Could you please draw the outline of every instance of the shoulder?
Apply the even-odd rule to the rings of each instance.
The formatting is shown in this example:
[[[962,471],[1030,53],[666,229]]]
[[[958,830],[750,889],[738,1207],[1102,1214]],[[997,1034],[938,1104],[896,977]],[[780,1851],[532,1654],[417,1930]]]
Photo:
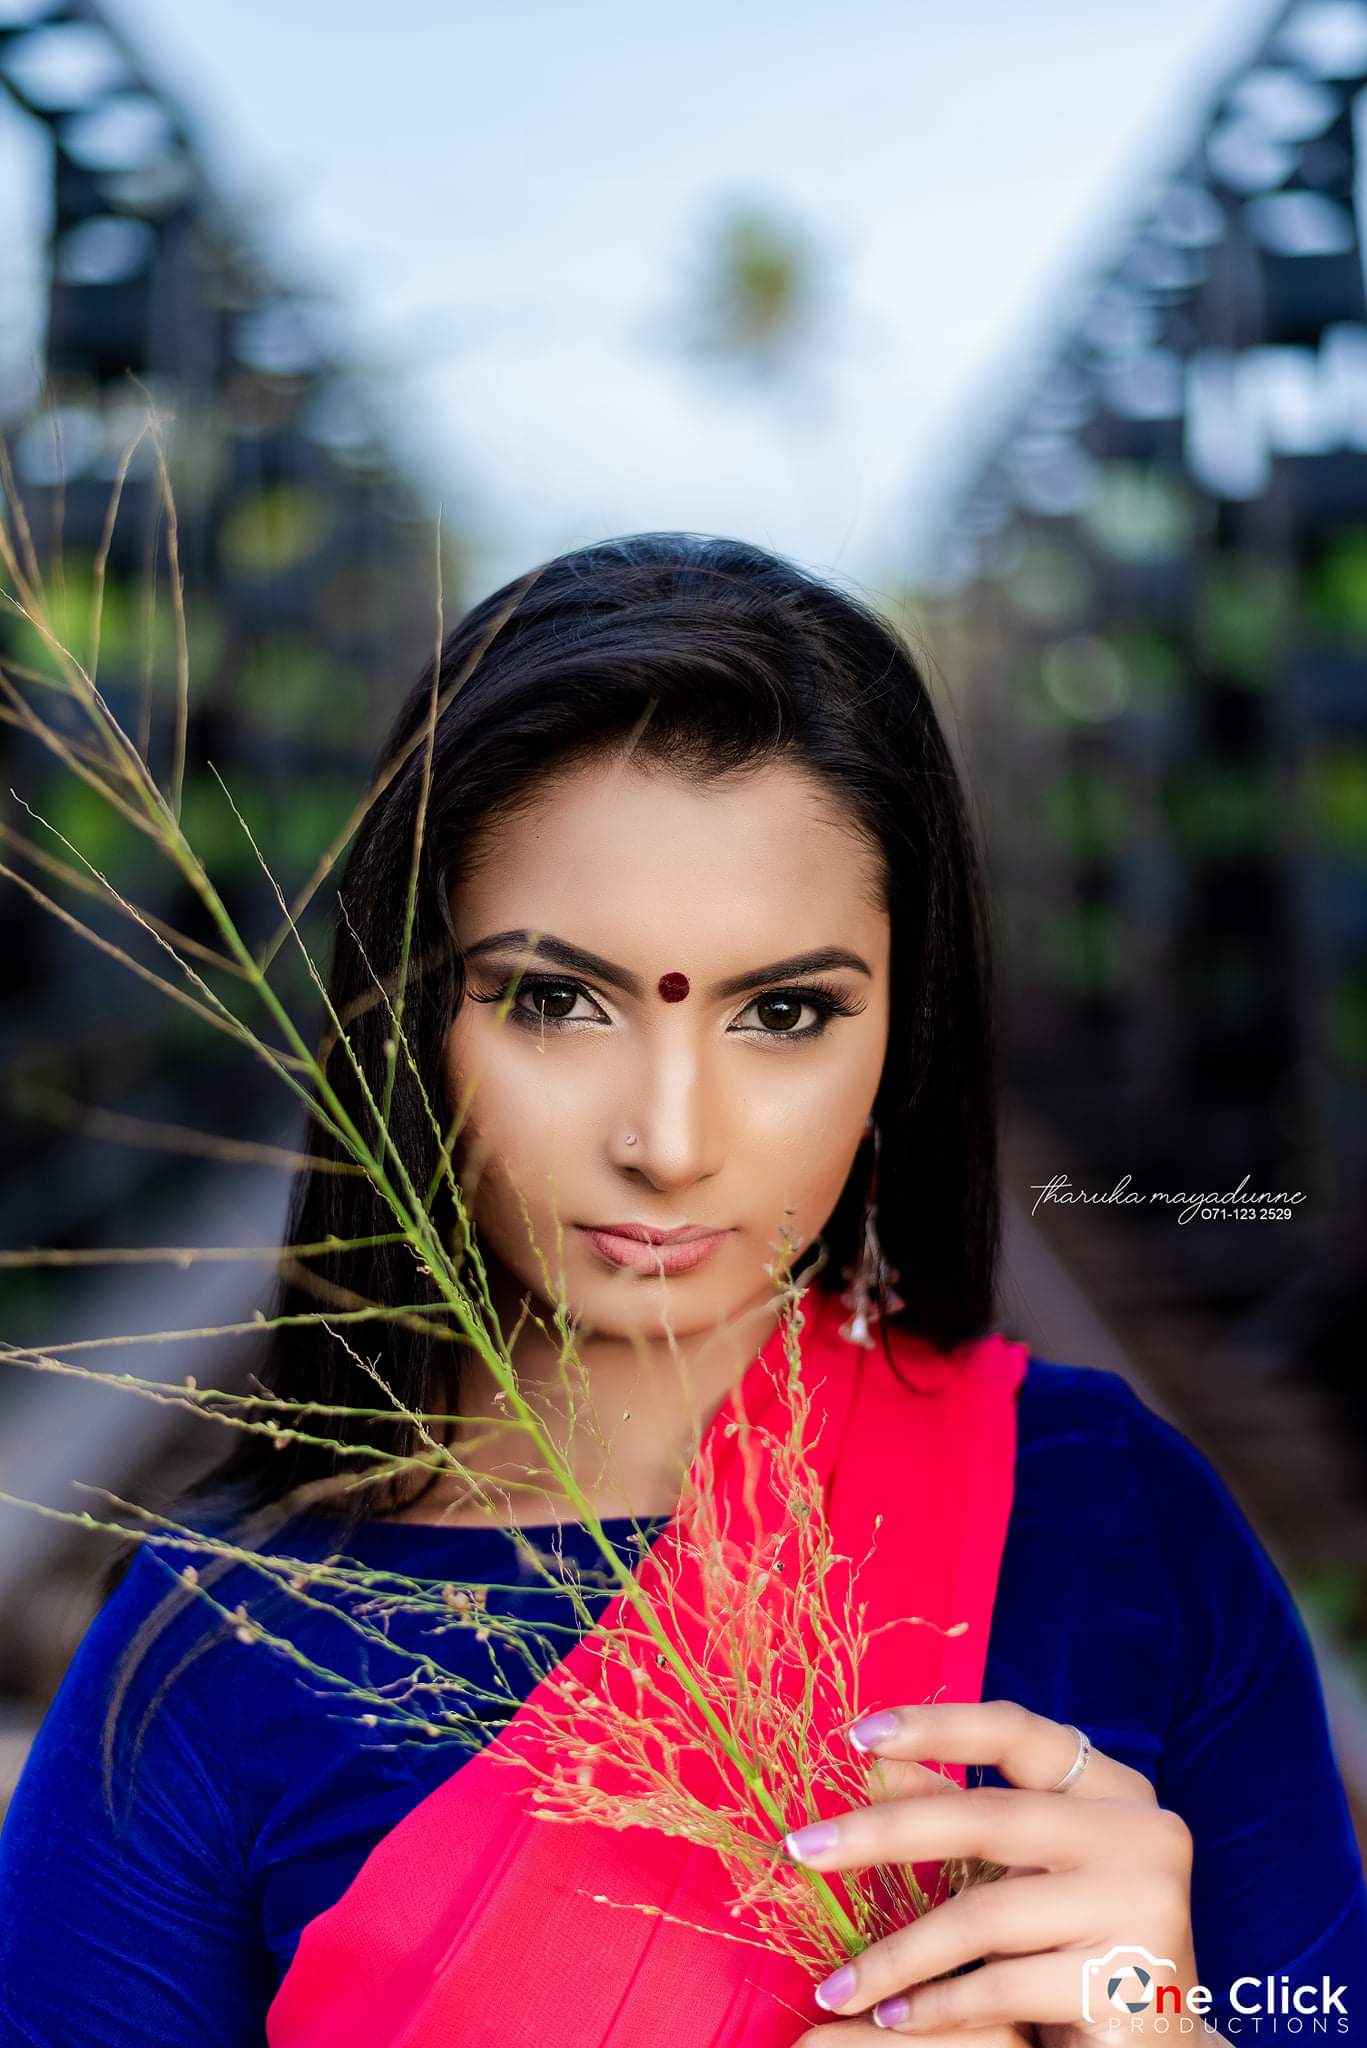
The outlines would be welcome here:
[[[248,1779],[270,1761],[248,1739],[249,1727],[266,1723],[295,1692],[298,1666],[264,1651],[255,1638],[288,1603],[290,1639],[308,1638],[321,1624],[319,1610],[294,1600],[281,1585],[295,1553],[261,1551],[259,1563],[233,1554],[220,1524],[203,1518],[138,1542],[129,1563],[82,1633],[36,1736],[24,1769],[28,1796],[78,1797],[93,1796],[97,1784],[110,1804],[127,1811],[159,1797],[165,1784],[184,1792],[192,1780],[224,1826],[235,1825]],[[64,1780],[68,1760],[74,1760],[75,1776]]]
[[[1096,1432],[1108,1441],[1129,1443],[1145,1436],[1154,1424],[1160,1433],[1173,1428],[1143,1399],[1123,1373],[1105,1367],[1060,1362],[1032,1351],[1021,1383],[1020,1409],[1042,1431]]]
[[[141,1540],[122,1576],[91,1619],[74,1652],[54,1706],[67,1695],[92,1699],[126,1689],[129,1698],[144,1694],[203,1657],[214,1656],[216,1680],[221,1676],[232,1634],[231,1610],[244,1594],[249,1568],[234,1564],[214,1579],[208,1568],[213,1555],[192,1533],[190,1542],[173,1544]],[[212,1544],[213,1531],[199,1532]]]
[[[1146,1501],[1154,1516],[1155,1534],[1174,1521],[1189,1529],[1195,1522],[1246,1544],[1254,1535],[1231,1490],[1210,1459],[1179,1426],[1150,1403],[1123,1374],[1112,1369],[1062,1363],[1031,1353],[1019,1396],[1018,1444],[1022,1456],[1072,1455],[1075,1464],[1103,1464],[1111,1481],[1124,1481],[1124,1491]]]
[[[97,1728],[106,1708],[116,1701],[128,1705],[146,1701],[196,1638],[206,1634],[188,1589],[178,1579],[179,1562],[188,1560],[188,1551],[170,1565],[147,1543],[139,1543],[121,1577],[92,1616],[77,1643],[42,1724],[30,1766],[42,1759],[54,1726],[69,1733]]]
[[[283,1590],[282,1575],[296,1559],[294,1551],[260,1553],[261,1564],[223,1550],[224,1528],[201,1519],[181,1526],[177,1541],[141,1539],[121,1577],[87,1624],[35,1735],[6,1816],[5,1841],[14,1856],[22,1835],[35,1840],[54,1813],[69,1827],[132,1854],[160,1843],[169,1855],[183,1848],[205,1864],[247,1880],[256,1815],[278,1778],[283,1758],[309,1715],[300,1684],[301,1663],[259,1640],[275,1621],[289,1647],[303,1644],[304,1661],[328,1615]]]
[[[1122,1373],[1108,1368],[1062,1363],[1031,1353],[1020,1390],[1018,1444],[1025,1454],[1071,1449],[1078,1459],[1102,1458],[1111,1462],[1113,1478],[1122,1469],[1138,1492],[1165,1500],[1174,1509],[1211,1516],[1228,1524],[1243,1521],[1242,1511],[1215,1466],[1179,1426],[1154,1407]]]
[[[1165,1601],[1173,1630],[1175,1707],[1182,1704],[1181,1674],[1210,1701],[1209,1681],[1217,1674],[1226,1696],[1254,1666],[1289,1652],[1303,1665],[1312,1662],[1307,1634],[1286,1575],[1214,1464],[1180,1427],[1153,1407],[1122,1374],[1109,1369],[1062,1363],[1032,1354],[1020,1393],[1017,1481],[1028,1489],[1065,1487],[1094,1511],[1075,1532],[1077,1542],[1092,1541],[1107,1569],[1128,1560],[1123,1576],[1134,1587],[1143,1572],[1149,1576],[1147,1602]]]
[[[1020,1386],[1017,1407],[1017,1486],[1027,1510],[1036,1496],[1053,1511],[1067,1512],[1068,1502],[1092,1519],[1097,1533],[1152,1522],[1155,1542],[1159,1533],[1154,1515],[1156,1500],[1166,1500],[1171,1510],[1237,1512],[1213,1465],[1176,1426],[1159,1414],[1119,1371],[1057,1361],[1031,1352]]]
[[[34,1739],[14,1799],[19,1812],[61,1810],[88,1827],[106,1826],[115,1840],[155,1819],[157,1811],[189,1813],[192,1801],[205,1831],[225,1850],[235,1832],[230,1793],[231,1759],[224,1741],[231,1722],[223,1712],[232,1675],[226,1645],[231,1635],[179,1575],[192,1553],[143,1542],[80,1638]]]

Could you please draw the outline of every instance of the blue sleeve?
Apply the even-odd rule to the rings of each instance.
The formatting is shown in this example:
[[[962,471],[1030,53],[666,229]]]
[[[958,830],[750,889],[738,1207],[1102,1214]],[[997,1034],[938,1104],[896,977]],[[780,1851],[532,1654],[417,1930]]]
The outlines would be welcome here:
[[[1309,2020],[1242,2018],[1230,2038],[1367,2038],[1367,1880],[1332,1742],[1312,1645],[1287,1583],[1216,1471],[1195,1446],[1126,1387],[1136,1429],[1134,1443],[1152,1518],[1157,1565],[1170,1592],[1172,1617],[1170,1715],[1155,1781],[1159,1802],[1181,1814],[1193,1834],[1193,1933],[1199,1976],[1216,1996],[1211,2015],[1217,2026],[1230,2019],[1229,1988],[1237,1978],[1255,1979],[1240,1995],[1246,2003],[1261,1993],[1267,1977],[1320,1987],[1323,1976],[1340,1991],[1348,2026],[1340,2028],[1335,2005],[1321,2031]],[[1105,1653],[1124,1657],[1123,1626]]]
[[[105,1798],[101,1750],[103,1714],[119,1664],[141,1622],[174,1582],[172,1567],[145,1546],[88,1627],[36,1736],[0,1832],[0,2048],[258,2048],[264,2043],[264,2016],[273,1992],[246,1882],[247,1846],[231,1792],[241,1785],[241,1737],[229,1690],[193,1684],[195,1666],[170,1686],[145,1729],[135,1772],[125,1760],[144,1711],[204,1622],[203,1602],[190,1603],[191,1631],[178,1615],[149,1655],[124,1704],[111,1814]],[[197,1668],[209,1674],[221,1652],[211,1647]]]

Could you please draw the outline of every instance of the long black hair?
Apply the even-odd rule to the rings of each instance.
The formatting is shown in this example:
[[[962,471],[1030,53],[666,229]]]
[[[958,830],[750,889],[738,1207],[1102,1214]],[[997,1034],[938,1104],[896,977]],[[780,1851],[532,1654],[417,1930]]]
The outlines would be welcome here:
[[[341,878],[329,992],[376,1099],[382,1095],[392,1023],[374,988],[396,976],[419,817],[425,813],[402,1023],[418,1071],[435,1089],[444,1038],[464,990],[448,898],[489,826],[529,799],[546,776],[631,745],[637,758],[696,778],[786,761],[816,777],[880,858],[892,934],[889,1045],[877,1095],[879,1233],[905,1305],[884,1321],[948,1351],[986,1331],[993,1316],[999,1220],[992,982],[986,890],[961,782],[913,650],[873,608],[764,549],[730,538],[653,531],[609,539],[565,553],[479,602],[456,624],[405,700],[375,763],[377,793],[355,837]],[[278,1518],[284,1497],[359,1470],[361,1459],[243,1431],[231,1453],[181,1497],[180,1520],[209,1506],[258,1531]],[[320,1280],[333,1301],[355,1298],[392,1305],[438,1299],[405,1244],[309,1256],[307,1276],[283,1268],[274,1314],[317,1316]],[[272,1328],[257,1377],[271,1394],[293,1401],[381,1407],[378,1391],[315,1322]],[[393,1220],[366,1177],[304,1167],[294,1182],[288,1240],[306,1244],[392,1232]],[[383,1327],[383,1377],[405,1410],[431,1411],[452,1346],[424,1330],[421,1317]],[[859,1251],[871,1158],[864,1145],[812,1254],[827,1247],[813,1284],[836,1291]],[[439,1139],[403,1058],[395,1066],[390,1128],[417,1188],[439,1179]],[[413,1471],[344,1491],[343,1528],[410,1503],[436,1481]],[[411,1459],[424,1452],[414,1424],[397,1415],[379,1422],[329,1418],[321,1433]],[[369,1123],[363,1095],[345,1057],[333,1047],[326,1073],[356,1123]],[[339,1141],[315,1130],[309,1149],[323,1160],[345,1160]]]

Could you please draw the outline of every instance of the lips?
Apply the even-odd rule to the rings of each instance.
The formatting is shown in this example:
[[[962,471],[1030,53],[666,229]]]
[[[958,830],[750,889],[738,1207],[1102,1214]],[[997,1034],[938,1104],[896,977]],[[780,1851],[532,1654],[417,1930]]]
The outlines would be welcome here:
[[[638,1224],[606,1226],[581,1226],[590,1244],[608,1263],[658,1277],[681,1274],[698,1266],[721,1245],[729,1234],[728,1229],[711,1230],[695,1225],[682,1226],[673,1231],[660,1231]]]
[[[583,1226],[590,1231],[634,1240],[643,1243],[680,1243],[715,1234],[709,1227],[689,1224],[665,1229],[630,1222]]]

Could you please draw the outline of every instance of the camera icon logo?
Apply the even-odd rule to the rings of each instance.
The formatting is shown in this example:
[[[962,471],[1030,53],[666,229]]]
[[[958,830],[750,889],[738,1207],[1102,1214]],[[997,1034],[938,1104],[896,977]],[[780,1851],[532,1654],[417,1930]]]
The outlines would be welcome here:
[[[1103,1956],[1087,1959],[1082,1966],[1082,2019],[1093,2023],[1113,2013],[1128,2016],[1145,2013],[1152,2006],[1163,1970],[1171,1974],[1175,1969],[1174,1960],[1157,1957],[1142,1946],[1116,1945]]]

